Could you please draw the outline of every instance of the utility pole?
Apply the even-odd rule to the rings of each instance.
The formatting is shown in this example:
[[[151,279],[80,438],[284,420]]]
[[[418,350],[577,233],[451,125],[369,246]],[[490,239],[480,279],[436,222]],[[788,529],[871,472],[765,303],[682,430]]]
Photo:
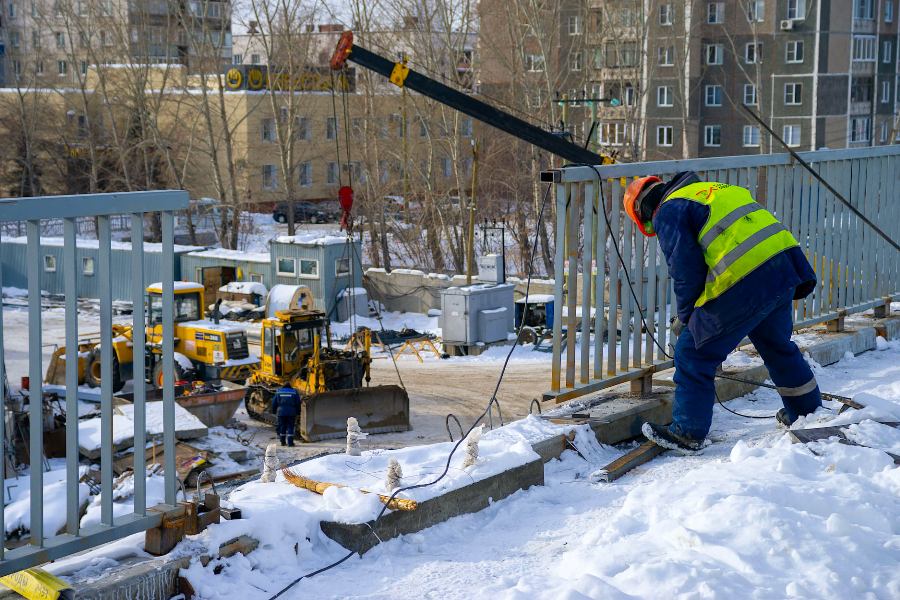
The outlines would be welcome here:
[[[471,285],[474,268],[474,246],[475,224],[478,161],[479,157],[477,140],[471,140],[472,158],[472,182],[468,209],[469,215],[467,237],[467,257],[466,261],[467,267],[466,277],[467,285]]]

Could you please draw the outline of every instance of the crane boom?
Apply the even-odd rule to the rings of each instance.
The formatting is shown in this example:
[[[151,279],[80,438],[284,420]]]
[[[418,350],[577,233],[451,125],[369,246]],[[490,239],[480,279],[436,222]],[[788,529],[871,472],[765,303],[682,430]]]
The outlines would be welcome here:
[[[399,87],[406,87],[447,106],[573,163],[584,164],[602,164],[610,162],[608,158],[593,152],[560,136],[542,129],[464,93],[458,91],[434,79],[410,69],[402,62],[394,62],[353,43],[353,31],[345,31],[341,36],[330,63],[333,70],[341,70],[347,60],[382,75]]]

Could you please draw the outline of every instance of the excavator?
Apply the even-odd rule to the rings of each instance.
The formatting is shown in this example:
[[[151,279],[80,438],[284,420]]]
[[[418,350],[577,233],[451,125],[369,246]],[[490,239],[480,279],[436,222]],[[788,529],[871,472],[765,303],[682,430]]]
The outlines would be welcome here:
[[[260,367],[248,378],[245,404],[249,417],[274,425],[277,419],[270,411],[271,399],[278,388],[288,385],[297,390],[301,397],[301,409],[296,425],[297,436],[308,442],[345,436],[348,416],[356,417],[362,430],[369,433],[409,431],[409,398],[406,390],[396,385],[370,386],[371,344],[367,330],[362,350],[342,350],[331,347],[329,322],[324,312],[313,308],[311,302],[267,311],[268,317],[262,321]]]

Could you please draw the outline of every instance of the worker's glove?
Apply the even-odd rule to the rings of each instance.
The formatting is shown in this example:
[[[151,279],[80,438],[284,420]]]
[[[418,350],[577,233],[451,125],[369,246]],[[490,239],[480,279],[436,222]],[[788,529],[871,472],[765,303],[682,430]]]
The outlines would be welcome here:
[[[670,330],[675,337],[680,337],[681,334],[684,328],[684,325],[677,316],[670,319]]]

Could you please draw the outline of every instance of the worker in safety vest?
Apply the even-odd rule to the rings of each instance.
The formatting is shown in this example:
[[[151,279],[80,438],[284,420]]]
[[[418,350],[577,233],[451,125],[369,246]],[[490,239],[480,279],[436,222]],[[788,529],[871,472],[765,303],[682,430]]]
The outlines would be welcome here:
[[[301,405],[301,399],[298,391],[289,385],[285,385],[278,389],[272,399],[271,412],[277,415],[277,432],[281,445],[294,446],[293,440],[296,423],[296,419],[299,414]]]
[[[672,424],[668,427],[645,423],[641,431],[649,439],[666,448],[690,452],[699,450],[710,428],[715,397],[714,379],[717,368],[744,337],[749,337],[765,363],[785,406],[775,416],[785,426],[821,407],[821,398],[815,377],[792,339],[792,301],[808,296],[815,288],[816,276],[793,235],[743,187],[700,180],[694,172],[682,172],[667,183],[654,176],[640,178],[629,184],[624,197],[625,211],[645,236],[657,236],[673,281],[678,313],[671,326],[677,340],[675,347],[675,399]]]

